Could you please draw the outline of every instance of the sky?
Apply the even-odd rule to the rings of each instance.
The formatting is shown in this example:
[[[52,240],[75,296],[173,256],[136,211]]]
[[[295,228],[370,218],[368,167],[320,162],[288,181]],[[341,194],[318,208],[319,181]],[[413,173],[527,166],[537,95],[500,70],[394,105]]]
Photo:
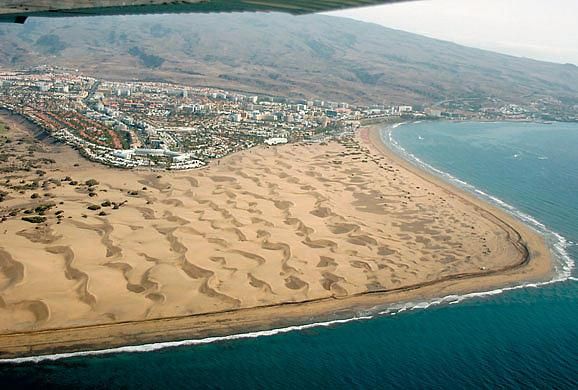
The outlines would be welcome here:
[[[578,65],[578,0],[422,0],[419,1],[347,10],[328,13],[330,15],[347,17],[368,22],[380,24],[384,26],[450,41],[468,46],[519,56],[560,63],[572,63]]]

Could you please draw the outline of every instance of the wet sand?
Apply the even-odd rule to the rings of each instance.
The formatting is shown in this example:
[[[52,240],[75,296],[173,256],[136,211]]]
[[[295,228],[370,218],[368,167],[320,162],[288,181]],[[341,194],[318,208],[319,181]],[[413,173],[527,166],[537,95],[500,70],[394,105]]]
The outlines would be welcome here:
[[[381,144],[376,128],[363,128],[355,138],[326,144],[259,147],[231,155],[201,170],[184,172],[127,171],[107,168],[86,161],[67,147],[33,139],[33,127],[15,116],[0,115],[11,129],[0,137],[0,190],[4,194],[0,207],[0,349],[0,358],[231,334],[343,316],[388,303],[484,290],[527,280],[543,280],[551,274],[552,263],[543,238],[507,214],[420,171],[395,156]],[[33,224],[21,218],[42,217]]]

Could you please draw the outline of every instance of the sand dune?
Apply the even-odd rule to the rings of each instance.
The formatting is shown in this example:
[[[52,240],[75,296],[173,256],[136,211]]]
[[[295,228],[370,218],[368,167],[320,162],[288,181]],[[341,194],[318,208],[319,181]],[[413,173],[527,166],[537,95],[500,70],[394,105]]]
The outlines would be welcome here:
[[[255,148],[227,157],[203,170],[184,172],[119,171],[98,166],[83,160],[64,146],[38,143],[17,119],[4,116],[1,120],[12,121],[11,150],[16,153],[1,165],[0,189],[8,194],[0,205],[0,333],[24,332],[233,312],[300,302],[323,302],[368,294],[408,291],[419,286],[518,270],[499,280],[503,283],[520,278],[544,276],[548,271],[547,250],[539,238],[499,212],[414,171],[382,152],[366,130],[356,138],[320,145],[290,145]],[[47,220],[34,224],[21,219],[28,216],[41,216]],[[529,265],[525,259],[527,243],[530,247],[533,262]],[[84,182],[93,178],[99,183],[89,188]],[[31,144],[43,150],[28,154]],[[13,169],[16,159],[23,169]]]
[[[0,285],[0,291],[7,289],[14,285],[16,285],[22,281],[24,277],[24,267],[22,263],[15,261],[9,253],[5,251],[0,249],[0,269],[4,277],[4,279]]]

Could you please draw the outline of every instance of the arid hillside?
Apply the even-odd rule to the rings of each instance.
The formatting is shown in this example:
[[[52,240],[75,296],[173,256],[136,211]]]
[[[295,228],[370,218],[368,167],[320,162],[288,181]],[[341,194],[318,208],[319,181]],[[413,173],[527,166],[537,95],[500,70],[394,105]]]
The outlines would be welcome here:
[[[578,104],[578,66],[547,63],[488,52],[348,19],[316,15],[296,17],[278,14],[195,14],[148,16],[48,19],[32,19],[24,25],[0,25],[0,66],[25,67],[42,64],[66,66],[109,78],[152,79],[184,82],[197,85],[217,86],[250,92],[341,100],[362,103],[430,103],[453,98],[492,96],[510,102],[529,102],[541,97],[550,97],[570,106]]]

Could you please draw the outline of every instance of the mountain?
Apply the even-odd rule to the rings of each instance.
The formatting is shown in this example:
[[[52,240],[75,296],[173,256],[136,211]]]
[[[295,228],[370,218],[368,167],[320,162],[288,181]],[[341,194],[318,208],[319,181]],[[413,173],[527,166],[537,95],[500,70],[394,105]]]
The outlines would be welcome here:
[[[361,103],[429,103],[454,98],[492,96],[515,103],[526,102],[542,97],[557,99],[568,105],[578,105],[578,66],[555,64],[494,53],[348,19],[317,15],[295,17],[283,14],[192,14],[149,16],[74,18],[42,20],[31,20],[22,26],[12,25],[0,26],[0,65],[15,68],[46,64],[77,68],[86,73],[110,79],[138,79],[173,81],[274,95],[312,97]]]

